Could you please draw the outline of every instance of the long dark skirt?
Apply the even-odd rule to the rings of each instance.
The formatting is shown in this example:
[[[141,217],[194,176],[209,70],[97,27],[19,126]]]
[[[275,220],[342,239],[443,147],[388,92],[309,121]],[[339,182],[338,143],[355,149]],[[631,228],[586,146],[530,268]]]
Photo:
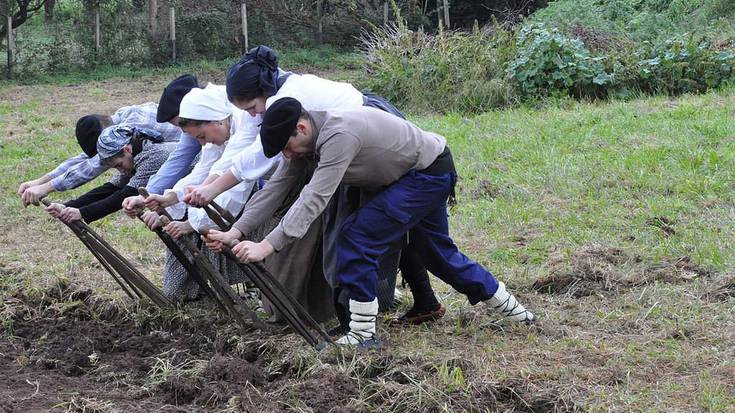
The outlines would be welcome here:
[[[171,252],[167,249],[164,270],[163,291],[166,296],[175,300],[192,300],[198,298],[202,292],[199,286],[189,275],[185,269]],[[247,277],[235,262],[227,259],[221,254],[210,251],[201,241],[198,233],[186,234],[186,238],[199,247],[215,269],[219,271],[225,279],[229,280],[229,284],[237,284],[247,282]],[[182,251],[186,251],[181,240],[177,240],[177,244],[181,247]],[[190,257],[189,252],[184,253]]]
[[[332,291],[324,276],[322,265],[322,218],[318,217],[311,225],[304,237],[288,245],[265,260],[265,266],[286,289],[309,313],[317,322],[325,322],[334,316],[334,306],[332,300]],[[261,241],[280,221],[298,197],[309,176],[307,172],[302,182],[294,186],[285,198],[283,203],[273,217],[246,238],[255,241]],[[267,313],[271,315],[270,321],[277,322],[284,320],[274,306],[266,297],[262,296],[263,307]]]

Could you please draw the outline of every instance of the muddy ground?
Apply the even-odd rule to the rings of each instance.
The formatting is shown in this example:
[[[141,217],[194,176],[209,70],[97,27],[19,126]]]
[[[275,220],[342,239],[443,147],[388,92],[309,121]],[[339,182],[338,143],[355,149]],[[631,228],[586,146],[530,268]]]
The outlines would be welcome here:
[[[236,331],[232,324],[208,310],[211,303],[201,302],[185,310],[166,312],[150,307],[136,307],[133,312],[120,308],[113,302],[96,297],[91,291],[61,284],[31,297],[17,294],[4,300],[5,326],[13,337],[0,341],[0,368],[5,374],[0,387],[0,412],[44,411],[50,409],[74,411],[206,411],[221,410],[275,412],[294,407],[315,411],[370,411],[382,405],[389,408],[396,403],[401,387],[413,385],[436,372],[427,359],[393,357],[389,352],[373,354],[369,361],[357,361],[352,354],[326,350],[318,355],[289,334],[280,337],[256,331]],[[517,379],[468,388],[452,396],[435,404],[469,411],[575,411],[574,403],[556,394],[535,392],[528,381]],[[361,407],[358,401],[368,389],[361,389],[361,379],[383,386],[374,401]],[[303,361],[284,353],[284,340],[306,351]],[[448,368],[462,367],[469,372],[473,368],[470,361],[452,360]],[[187,317],[184,312],[195,313],[195,317]],[[240,341],[239,333],[248,341]]]

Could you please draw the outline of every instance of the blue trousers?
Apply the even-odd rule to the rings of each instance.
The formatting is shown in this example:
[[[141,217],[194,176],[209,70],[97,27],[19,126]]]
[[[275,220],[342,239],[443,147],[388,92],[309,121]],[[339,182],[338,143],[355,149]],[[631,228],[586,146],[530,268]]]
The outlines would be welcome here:
[[[466,295],[472,304],[488,299],[493,296],[498,287],[498,282],[490,272],[460,252],[448,233],[447,201],[456,178],[454,172],[436,176],[414,171],[410,171],[365,205],[346,218],[337,243],[337,281],[348,290],[353,300],[365,302],[375,300],[378,263],[378,258],[384,254],[392,243],[407,233],[410,241],[420,253],[426,268],[458,291]]]

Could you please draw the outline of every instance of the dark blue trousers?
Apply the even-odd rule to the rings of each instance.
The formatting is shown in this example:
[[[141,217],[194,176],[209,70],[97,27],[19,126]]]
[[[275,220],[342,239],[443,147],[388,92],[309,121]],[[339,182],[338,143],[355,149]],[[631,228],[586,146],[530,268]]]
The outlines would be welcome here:
[[[421,254],[421,258],[427,269],[467,297],[472,304],[491,298],[498,288],[498,282],[489,271],[460,252],[448,233],[447,201],[456,178],[454,172],[436,176],[414,171],[410,171],[365,205],[350,215],[343,224],[337,246],[337,281],[348,290],[352,299],[363,302],[375,300],[378,263],[378,258],[384,254],[391,244],[408,232],[410,241]]]

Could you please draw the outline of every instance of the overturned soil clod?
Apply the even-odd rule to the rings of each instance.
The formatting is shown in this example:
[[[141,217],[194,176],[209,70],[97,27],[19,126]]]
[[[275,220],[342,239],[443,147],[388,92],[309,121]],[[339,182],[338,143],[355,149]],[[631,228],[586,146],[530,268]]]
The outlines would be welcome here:
[[[617,269],[618,266],[630,260],[623,250],[616,248],[585,248],[574,252],[568,262],[560,255],[552,256],[549,263],[550,275],[535,281],[532,286],[534,290],[551,294],[569,295],[576,298],[607,292],[615,291],[619,288],[620,275]]]
[[[708,292],[706,295],[708,298],[721,301],[725,301],[732,298],[735,298],[735,276],[730,276],[718,287]]]
[[[533,290],[545,293],[559,295],[566,295],[577,298],[593,295],[617,294],[630,288],[655,282],[677,283],[686,282],[702,276],[710,276],[712,272],[697,265],[687,256],[673,259],[665,258],[658,262],[649,264],[643,263],[640,257],[631,257],[622,250],[617,248],[586,247],[576,251],[567,259],[558,254],[551,257],[548,264],[549,275],[536,280],[532,285]]]

